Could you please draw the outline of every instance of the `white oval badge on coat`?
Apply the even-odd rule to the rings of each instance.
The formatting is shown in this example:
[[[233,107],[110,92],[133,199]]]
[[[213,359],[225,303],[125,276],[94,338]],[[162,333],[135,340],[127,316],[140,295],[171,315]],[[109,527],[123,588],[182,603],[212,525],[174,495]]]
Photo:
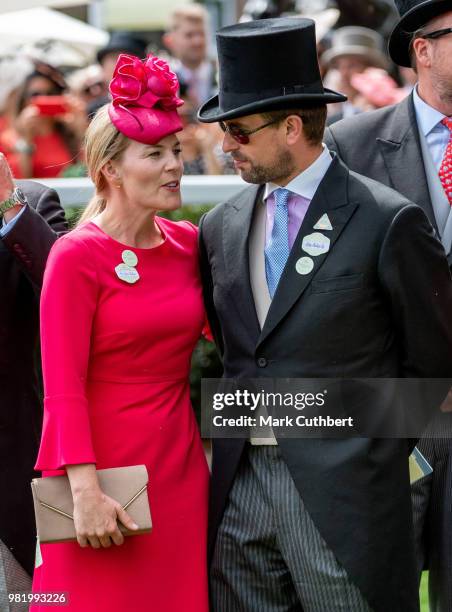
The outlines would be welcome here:
[[[130,284],[134,284],[138,281],[140,277],[138,272],[135,268],[128,266],[125,264],[120,264],[115,267],[115,272],[119,279]]]
[[[301,275],[306,275],[310,273],[313,269],[314,267],[314,261],[309,257],[302,257],[296,262],[296,266],[295,267],[297,272]]]
[[[302,243],[302,249],[307,253],[312,256],[319,256],[323,254],[328,252],[330,248],[330,239],[324,235],[319,232],[315,232],[315,233],[305,236]]]

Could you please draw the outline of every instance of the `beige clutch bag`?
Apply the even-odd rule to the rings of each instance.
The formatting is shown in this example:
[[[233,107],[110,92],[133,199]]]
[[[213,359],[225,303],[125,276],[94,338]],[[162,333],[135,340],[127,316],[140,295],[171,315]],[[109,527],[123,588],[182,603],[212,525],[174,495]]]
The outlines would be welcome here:
[[[73,502],[68,476],[59,476],[33,479],[31,484],[33,496],[37,530],[38,537],[41,543],[62,542],[76,540],[76,536],[73,519]],[[121,531],[125,536],[146,533],[152,531],[152,523],[147,492],[148,476],[146,466],[142,465],[97,470],[100,487],[105,494],[119,502],[139,527],[139,530],[132,531],[125,528],[122,524],[118,523]]]

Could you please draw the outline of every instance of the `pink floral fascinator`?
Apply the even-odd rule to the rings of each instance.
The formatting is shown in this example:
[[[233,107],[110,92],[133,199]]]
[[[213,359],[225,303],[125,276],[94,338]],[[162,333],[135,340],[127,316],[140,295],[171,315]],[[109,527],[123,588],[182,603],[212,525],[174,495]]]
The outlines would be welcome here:
[[[183,126],[176,109],[183,104],[183,100],[177,97],[177,93],[179,86],[178,80],[165,61],[155,56],[150,55],[142,60],[135,56],[122,54],[118,57],[110,87],[110,91],[113,99],[108,109],[109,115],[112,122],[119,131],[129,138],[145,144],[155,144],[168,135],[182,130]]]

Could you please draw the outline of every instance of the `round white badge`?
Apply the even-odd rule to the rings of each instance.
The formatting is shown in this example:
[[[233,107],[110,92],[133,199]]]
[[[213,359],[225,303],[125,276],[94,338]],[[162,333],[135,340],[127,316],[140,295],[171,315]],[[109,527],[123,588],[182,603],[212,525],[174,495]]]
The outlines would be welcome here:
[[[330,248],[330,239],[318,231],[303,238],[302,249],[307,253],[312,256],[318,256],[328,252]]]
[[[122,259],[123,261],[127,266],[134,267],[138,264],[138,260],[137,256],[133,251],[129,250],[124,250],[122,253]]]
[[[140,278],[139,274],[136,269],[125,264],[120,264],[115,267],[115,272],[119,279],[130,284],[136,283]]]
[[[306,275],[310,273],[313,269],[314,267],[314,262],[312,258],[308,257],[302,257],[296,262],[296,266],[295,267],[297,272],[301,275]]]

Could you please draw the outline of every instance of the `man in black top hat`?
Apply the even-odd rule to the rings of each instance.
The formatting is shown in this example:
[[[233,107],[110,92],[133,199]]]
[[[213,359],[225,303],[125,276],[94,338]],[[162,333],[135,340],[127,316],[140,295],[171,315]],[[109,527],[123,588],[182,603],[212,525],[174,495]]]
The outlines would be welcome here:
[[[200,225],[201,270],[207,313],[228,379],[290,378],[449,377],[452,373],[452,286],[445,256],[423,211],[393,190],[348,170],[322,143],[327,103],[345,100],[343,96],[323,88],[317,63],[314,21],[284,18],[245,23],[221,29],[217,34],[220,72],[220,92],[200,108],[198,118],[206,122],[219,122],[224,132],[223,150],[230,153],[241,176],[252,185],[202,218]],[[210,512],[211,593],[213,609],[221,612],[334,611],[418,612],[419,604],[407,459],[413,445],[406,440],[363,437],[308,439],[285,438],[275,430],[264,435],[252,427],[246,439],[214,439]]]
[[[392,59],[401,66],[414,68],[417,72],[418,82],[411,95],[398,104],[335,124],[326,135],[326,142],[350,168],[396,189],[423,209],[441,240],[452,269],[452,196],[448,181],[452,179],[448,174],[449,162],[452,149],[452,11],[451,0],[398,0],[397,4],[401,17],[390,38],[389,49]],[[419,563],[419,569],[429,568],[430,607],[433,612],[452,611],[452,467],[452,414],[443,414],[437,418],[430,431],[432,435],[421,440],[419,448],[433,466],[433,474],[421,480],[413,486],[413,504]]]

